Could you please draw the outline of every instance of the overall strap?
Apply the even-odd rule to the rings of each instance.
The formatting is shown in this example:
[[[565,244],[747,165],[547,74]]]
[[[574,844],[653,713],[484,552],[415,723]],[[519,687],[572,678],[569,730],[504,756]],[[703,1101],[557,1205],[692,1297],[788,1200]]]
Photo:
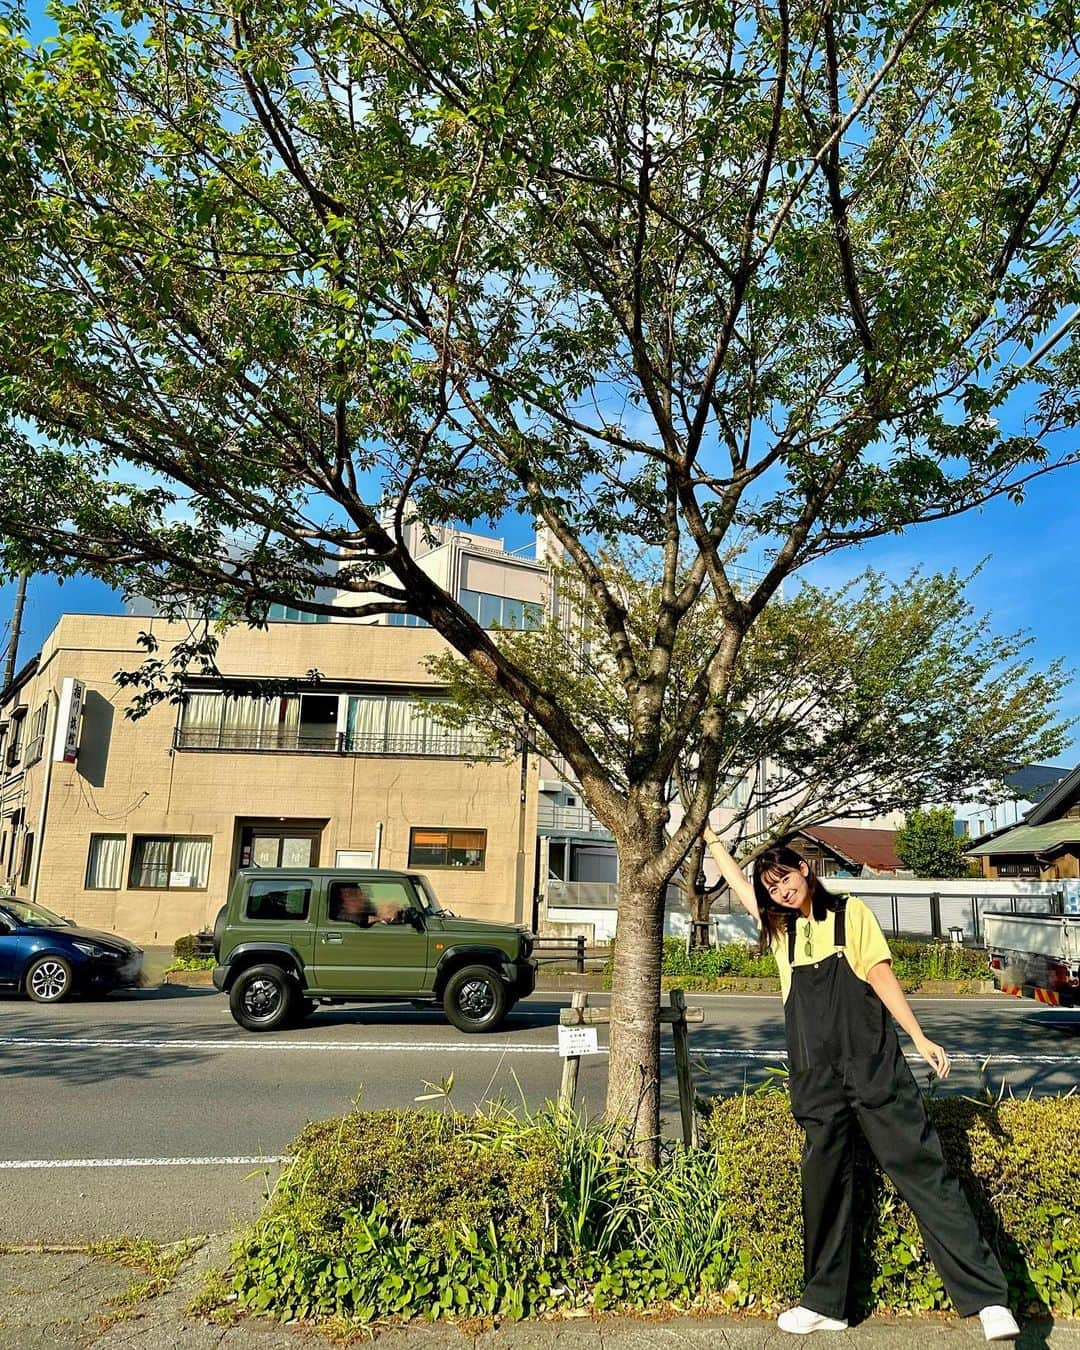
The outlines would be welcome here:
[[[846,908],[847,896],[842,896],[839,901],[834,912],[834,946],[841,948],[846,945]]]
[[[787,938],[788,960],[789,966],[793,966],[795,962],[796,924],[796,919],[794,915],[789,915],[787,919]]]

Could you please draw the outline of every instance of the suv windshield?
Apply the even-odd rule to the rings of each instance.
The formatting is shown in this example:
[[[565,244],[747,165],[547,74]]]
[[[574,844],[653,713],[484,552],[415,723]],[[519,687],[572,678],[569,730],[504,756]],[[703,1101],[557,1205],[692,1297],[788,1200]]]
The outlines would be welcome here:
[[[3,901],[3,906],[19,923],[43,927],[64,927],[69,926],[67,920],[38,905],[14,899],[7,899]]]
[[[415,874],[410,874],[410,879],[421,903],[426,912],[441,914],[445,913],[437,899],[426,877]]]

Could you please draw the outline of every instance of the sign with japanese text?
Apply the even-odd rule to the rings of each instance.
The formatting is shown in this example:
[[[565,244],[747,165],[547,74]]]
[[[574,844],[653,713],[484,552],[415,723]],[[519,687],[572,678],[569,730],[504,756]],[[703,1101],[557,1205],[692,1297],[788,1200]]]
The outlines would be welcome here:
[[[82,682],[71,677],[62,680],[53,752],[53,760],[73,764],[77,757],[81,717],[86,688]]]

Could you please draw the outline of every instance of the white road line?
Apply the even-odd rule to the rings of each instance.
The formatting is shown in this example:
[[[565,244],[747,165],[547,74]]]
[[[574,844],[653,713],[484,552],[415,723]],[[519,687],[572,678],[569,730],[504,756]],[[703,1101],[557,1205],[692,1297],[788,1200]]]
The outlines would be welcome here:
[[[556,1051],[554,1045],[521,1045],[460,1042],[321,1041],[317,1040],[304,1041],[263,1038],[249,1040],[171,1039],[156,1040],[116,1038],[36,1038],[0,1037],[0,1046],[26,1046],[40,1048],[86,1048],[174,1050],[312,1051],[384,1051],[429,1053],[458,1052],[497,1054],[551,1054]]]
[[[511,1055],[529,1054],[553,1056],[558,1052],[555,1044],[523,1044],[460,1042],[419,1042],[311,1041],[261,1039],[241,1040],[155,1040],[112,1038],[34,1038],[0,1037],[0,1046],[58,1049],[129,1049],[176,1051],[277,1051],[372,1052],[457,1053]],[[1058,1055],[976,1054],[958,1051],[949,1055],[953,1062],[1004,1064],[1080,1065],[1080,1055]],[[783,1047],[757,1049],[696,1047],[691,1040],[691,1055],[699,1059],[767,1060],[786,1059],[788,1054]],[[918,1055],[906,1055],[910,1063],[923,1063]],[[674,1050],[662,1046],[661,1056],[671,1057]],[[599,1054],[607,1054],[606,1047],[600,1047]]]
[[[279,1163],[285,1161],[284,1156],[230,1156],[226,1157],[69,1159],[50,1160],[42,1159],[18,1160],[0,1160],[0,1170],[35,1170],[132,1167],[178,1167],[185,1166],[238,1165],[247,1166]]]

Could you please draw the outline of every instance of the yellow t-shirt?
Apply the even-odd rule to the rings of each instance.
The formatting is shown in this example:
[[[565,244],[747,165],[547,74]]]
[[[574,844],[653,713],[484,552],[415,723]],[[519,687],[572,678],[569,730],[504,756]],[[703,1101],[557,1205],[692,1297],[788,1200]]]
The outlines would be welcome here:
[[[876,917],[863,901],[854,896],[849,896],[846,903],[845,941],[843,950],[849,967],[857,977],[865,981],[870,970],[881,961],[891,961],[891,953]],[[814,965],[836,953],[838,947],[834,939],[835,912],[829,911],[821,921],[801,917],[797,918],[794,966]],[[772,941],[772,950],[777,962],[783,999],[787,998],[791,984],[791,966],[788,961],[788,938],[785,926]]]

